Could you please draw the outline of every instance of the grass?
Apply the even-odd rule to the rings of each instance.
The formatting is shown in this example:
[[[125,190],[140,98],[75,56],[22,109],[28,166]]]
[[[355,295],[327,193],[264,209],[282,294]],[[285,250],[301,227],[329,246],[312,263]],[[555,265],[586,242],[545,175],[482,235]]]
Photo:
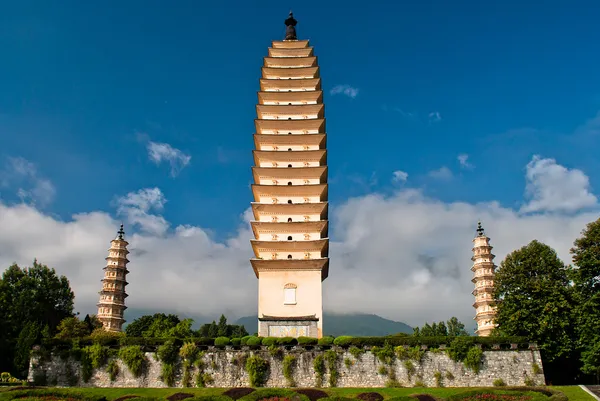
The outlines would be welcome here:
[[[555,389],[564,393],[568,397],[569,401],[596,401],[593,397],[578,386],[550,386],[550,388]]]
[[[148,397],[165,398],[173,394],[182,392],[189,393],[199,396],[218,395],[222,394],[227,389],[223,388],[71,388],[74,390],[91,395],[104,396],[110,401],[125,395],[136,395],[144,397]],[[429,394],[441,398],[445,398],[455,394],[478,389],[472,388],[457,387],[453,388],[446,387],[444,388],[326,388],[320,389],[326,392],[331,396],[353,398],[358,394],[371,391],[380,393],[386,399],[401,396],[407,396],[413,394]],[[577,386],[551,386],[550,388],[563,392],[568,397],[569,401],[595,401],[594,398]],[[1,388],[0,393],[7,391],[10,388]],[[499,390],[494,388],[486,388],[492,390]],[[0,394],[0,400],[3,398]]]

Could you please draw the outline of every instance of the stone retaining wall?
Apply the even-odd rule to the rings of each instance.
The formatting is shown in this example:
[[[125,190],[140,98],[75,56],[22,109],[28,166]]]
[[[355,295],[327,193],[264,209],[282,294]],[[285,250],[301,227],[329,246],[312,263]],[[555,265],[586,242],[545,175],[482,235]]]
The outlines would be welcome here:
[[[346,350],[333,347],[337,355],[336,368],[339,374],[336,387],[387,387],[391,377],[395,377],[397,384],[408,388],[416,385],[454,387],[492,386],[495,379],[502,379],[506,385],[513,386],[528,384],[545,385],[540,353],[536,350],[508,350],[484,351],[481,368],[478,374],[467,368],[460,362],[454,362],[442,351],[427,351],[420,362],[412,361],[413,370],[406,361],[395,360],[392,365],[384,365],[371,351],[366,351],[357,359]],[[111,381],[105,367],[95,370],[90,380],[85,384],[81,379],[81,363],[71,358],[65,360],[55,355],[45,359],[35,355],[30,361],[29,381],[43,377],[48,385],[94,387],[145,387],[158,388],[167,386],[161,379],[161,364],[154,353],[146,353],[146,366],[141,377],[135,378],[121,360],[117,360],[119,373],[115,381]],[[267,349],[253,350],[216,349],[211,347],[203,356],[204,371],[213,381],[207,387],[249,387],[249,379],[243,363],[235,363],[252,354],[259,355],[269,363],[269,372],[265,387],[289,387],[283,373],[283,357],[273,357]],[[294,348],[283,353],[297,357],[293,369],[293,379],[297,387],[317,387],[317,377],[313,363],[317,355],[323,355],[323,351]],[[182,387],[182,370],[179,362],[176,369],[176,387]],[[326,369],[323,379],[323,387],[329,386],[329,370],[325,362]],[[191,385],[194,386],[198,369],[193,367]]]

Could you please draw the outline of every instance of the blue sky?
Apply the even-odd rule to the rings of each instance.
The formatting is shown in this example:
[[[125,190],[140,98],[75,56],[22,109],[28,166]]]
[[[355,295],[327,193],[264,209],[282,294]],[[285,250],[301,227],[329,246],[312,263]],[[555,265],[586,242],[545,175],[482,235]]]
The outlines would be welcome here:
[[[0,149],[3,157],[19,155],[33,162],[56,187],[56,199],[46,208],[63,217],[90,209],[114,212],[113,198],[142,187],[159,186],[168,199],[164,214],[173,223],[201,224],[221,235],[235,229],[241,212],[248,206],[254,108],[262,60],[272,39],[281,39],[289,4],[273,1],[249,2],[149,1],[105,2],[102,6],[85,2],[6,1],[0,7],[0,46],[3,50],[0,77]],[[548,2],[542,9],[537,2],[482,3],[473,1],[374,2],[368,8],[357,2],[288,2],[297,16],[299,37],[311,39],[322,69],[328,127],[332,206],[352,196],[375,190],[390,191],[392,172],[401,169],[409,174],[407,185],[422,185],[427,192],[443,200],[485,201],[494,199],[509,207],[523,201],[523,167],[535,153],[557,158],[564,165],[590,170],[597,169],[598,140],[589,137],[565,147],[565,141],[600,110],[600,76],[598,66],[597,2]],[[150,162],[140,132],[152,141],[167,143],[193,157],[190,163],[175,179],[168,174],[168,168]],[[435,180],[426,174],[445,166],[453,172],[454,180]],[[356,98],[328,93],[338,84],[359,89]],[[458,154],[468,154],[473,170],[460,169]],[[6,201],[16,200],[7,192],[2,193]],[[591,177],[592,186],[598,187],[598,177]]]
[[[326,107],[331,214],[331,270],[324,288],[325,310],[370,312],[415,324],[457,316],[466,320],[472,317],[470,253],[476,222],[481,217],[500,261],[506,254],[535,238],[550,244],[568,264],[569,248],[586,223],[598,218],[600,107],[598,1],[520,2],[375,1],[367,4],[349,1],[106,1],[101,4],[77,1],[0,1],[0,255],[0,264],[29,263],[36,256],[70,278],[82,312],[93,312],[107,244],[123,219],[131,243],[130,306],[161,309],[218,315],[225,309],[237,315],[255,313],[256,280],[249,266],[251,234],[243,217],[252,199],[250,190],[255,108],[262,61],[272,40],[283,39],[287,12],[294,10],[299,38],[310,39],[321,67]],[[159,300],[151,294],[176,287]],[[365,295],[357,305],[355,293]]]

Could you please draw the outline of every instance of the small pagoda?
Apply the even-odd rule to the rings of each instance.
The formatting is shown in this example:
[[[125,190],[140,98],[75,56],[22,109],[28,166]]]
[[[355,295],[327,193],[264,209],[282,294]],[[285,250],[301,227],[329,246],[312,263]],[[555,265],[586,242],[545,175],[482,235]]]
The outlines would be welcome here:
[[[318,61],[308,40],[298,40],[296,33],[296,21],[291,12],[285,21],[286,32],[284,41],[273,41],[263,62],[256,113],[254,141],[255,145],[252,189],[254,200],[251,205],[255,220],[251,222],[254,238],[251,242],[255,257],[250,260],[258,281],[258,332],[259,336],[286,337],[307,336],[321,338],[323,330],[322,281],[328,277],[328,201],[326,136],[323,97]]]
[[[105,330],[113,332],[118,332],[122,331],[122,326],[125,321],[124,317],[125,305],[125,298],[128,296],[124,290],[127,284],[126,276],[129,272],[126,267],[128,261],[127,256],[129,252],[127,249],[128,242],[124,240],[124,230],[123,225],[121,225],[116,238],[112,240],[108,255],[106,258],[107,263],[104,269],[104,275],[102,289],[99,293],[100,297],[97,316],[102,323]]]
[[[473,293],[475,297],[475,302],[472,306],[477,310],[474,319],[478,325],[475,333],[479,336],[489,336],[497,326],[494,321],[496,313],[493,296],[495,271],[496,267],[493,261],[495,256],[491,252],[493,247],[490,244],[490,238],[486,236],[480,221],[478,223],[477,234],[473,241],[474,245],[472,258],[473,264],[471,269],[474,273],[472,280],[475,286]]]

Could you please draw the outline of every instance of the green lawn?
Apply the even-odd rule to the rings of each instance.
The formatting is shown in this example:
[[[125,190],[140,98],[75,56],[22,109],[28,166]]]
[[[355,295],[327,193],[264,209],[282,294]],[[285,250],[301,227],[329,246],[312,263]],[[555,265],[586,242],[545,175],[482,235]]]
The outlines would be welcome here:
[[[218,388],[72,388],[75,390],[92,395],[104,396],[110,401],[126,395],[135,395],[148,397],[165,398],[175,393],[183,392],[201,396],[221,394],[228,389]],[[445,398],[451,395],[472,390],[476,388],[456,388],[447,387],[443,388],[328,388],[320,389],[332,396],[339,396],[352,398],[361,393],[366,392],[377,392],[381,394],[386,398],[416,394],[430,394],[441,398]],[[552,386],[548,387],[562,392],[568,397],[569,401],[595,401],[593,397],[577,386]],[[7,391],[9,388],[0,388],[0,392]],[[493,388],[497,390],[502,390],[502,388]]]

